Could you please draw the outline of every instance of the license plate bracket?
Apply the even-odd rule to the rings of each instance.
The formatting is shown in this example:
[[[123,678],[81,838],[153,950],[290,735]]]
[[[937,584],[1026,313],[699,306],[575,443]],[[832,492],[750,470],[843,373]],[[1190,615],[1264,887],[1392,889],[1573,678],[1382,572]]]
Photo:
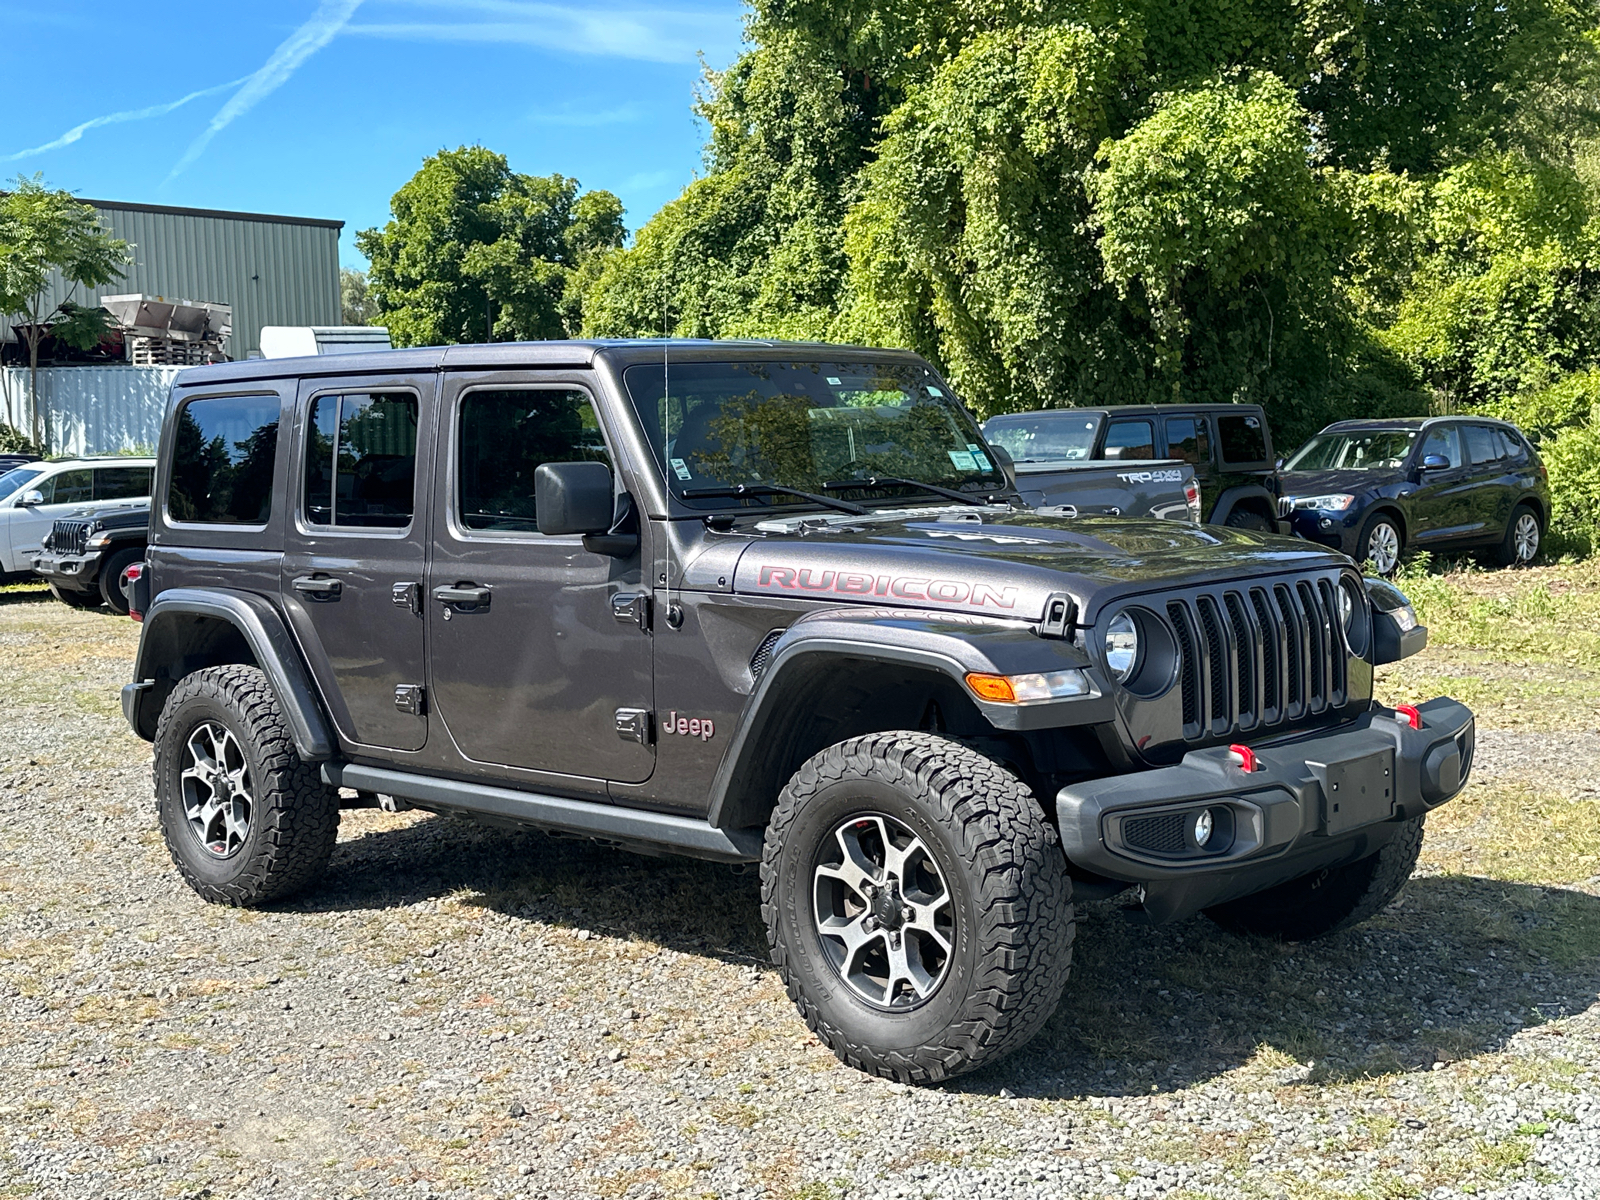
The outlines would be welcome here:
[[[1320,782],[1323,796],[1321,821],[1323,834],[1334,835],[1391,818],[1395,808],[1394,750],[1382,751],[1326,763],[1308,763]]]

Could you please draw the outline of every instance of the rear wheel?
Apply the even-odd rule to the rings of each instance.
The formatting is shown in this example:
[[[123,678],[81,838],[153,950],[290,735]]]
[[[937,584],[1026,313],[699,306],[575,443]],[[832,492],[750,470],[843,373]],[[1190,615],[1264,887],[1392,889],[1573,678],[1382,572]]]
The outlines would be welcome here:
[[[102,598],[98,592],[82,592],[60,586],[51,581],[48,588],[55,599],[71,607],[79,609],[90,609],[99,607],[102,603]]]
[[[807,1025],[849,1066],[904,1082],[931,1083],[978,1068],[1027,1043],[1055,1010],[1069,974],[1074,927],[1068,876],[1056,836],[1029,789],[1004,767],[964,746],[928,734],[890,731],[845,741],[809,759],[783,791],[768,827],[762,866],[762,897],[771,955]]]
[[[127,566],[142,559],[145,551],[141,548],[128,548],[108,556],[102,563],[99,575],[99,591],[106,604],[119,615],[127,615],[129,611],[129,602],[121,587],[122,575]]]
[[[1397,520],[1388,513],[1378,513],[1371,516],[1363,527],[1358,543],[1360,561],[1382,577],[1393,573],[1398,567],[1404,544],[1404,540]]]
[[[207,901],[248,907],[283,898],[308,885],[320,875],[333,851],[339,820],[339,792],[322,781],[317,768],[300,760],[279,703],[263,671],[251,666],[227,665],[197,671],[179,681],[164,705],[155,737],[154,779],[159,821],[171,858],[187,883]]]
[[[1423,838],[1424,817],[1419,817],[1404,824],[1383,848],[1366,858],[1341,866],[1317,871],[1261,892],[1205,910],[1207,916],[1228,931],[1299,941],[1323,937],[1366,920],[1386,907],[1400,891],[1415,868]]]
[[[1538,517],[1532,508],[1524,504],[1516,507],[1507,526],[1505,536],[1495,555],[1501,566],[1528,566],[1537,560],[1542,542],[1542,527]]]
[[[1228,527],[1266,532],[1274,532],[1274,526],[1265,516],[1253,510],[1235,510],[1229,514],[1224,523]]]

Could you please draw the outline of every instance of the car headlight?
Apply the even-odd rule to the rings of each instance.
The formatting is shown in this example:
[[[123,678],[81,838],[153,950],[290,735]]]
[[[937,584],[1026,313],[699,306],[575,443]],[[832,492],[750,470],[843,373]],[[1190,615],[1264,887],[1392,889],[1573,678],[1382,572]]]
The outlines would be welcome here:
[[[1355,498],[1352,494],[1334,493],[1286,498],[1292,510],[1345,511],[1353,504]]]
[[[1105,636],[1104,649],[1106,666],[1119,682],[1126,681],[1133,673],[1138,663],[1139,645],[1139,632],[1136,622],[1128,612],[1122,612],[1111,620]]]

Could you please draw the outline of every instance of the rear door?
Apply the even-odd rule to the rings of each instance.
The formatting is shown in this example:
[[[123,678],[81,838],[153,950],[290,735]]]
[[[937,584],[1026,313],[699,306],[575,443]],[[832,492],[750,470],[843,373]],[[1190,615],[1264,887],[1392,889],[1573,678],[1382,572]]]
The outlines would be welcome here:
[[[1467,516],[1466,535],[1470,541],[1483,543],[1498,541],[1503,535],[1515,497],[1515,490],[1508,474],[1509,466],[1505,459],[1503,446],[1497,430],[1487,425],[1468,423],[1461,426],[1469,476],[1463,491]]]
[[[616,470],[614,456],[596,411],[588,372],[469,372],[445,377],[433,510],[434,532],[426,598],[434,708],[460,753],[477,763],[619,782],[643,782],[654,770],[652,746],[618,735],[624,712],[649,713],[653,692],[651,637],[625,601],[642,592],[638,557],[626,561],[590,553],[578,536],[547,536],[538,532],[533,473],[545,462],[600,461]]]
[[[298,397],[293,470],[294,514],[286,530],[281,585],[284,607],[341,734],[356,745],[406,751],[421,749],[429,735],[425,683],[423,580],[427,538],[422,511],[437,380],[431,373],[413,375],[302,381]]]
[[[1206,514],[1211,511],[1220,492],[1218,476],[1213,460],[1211,431],[1208,417],[1202,413],[1164,417],[1165,457],[1184,461],[1192,465],[1201,493],[1201,511]]]

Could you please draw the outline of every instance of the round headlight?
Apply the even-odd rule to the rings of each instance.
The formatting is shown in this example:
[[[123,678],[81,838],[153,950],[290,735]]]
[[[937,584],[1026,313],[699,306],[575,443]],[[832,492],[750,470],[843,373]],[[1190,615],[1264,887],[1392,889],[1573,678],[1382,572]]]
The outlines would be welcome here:
[[[1113,618],[1107,630],[1104,647],[1106,666],[1119,682],[1127,680],[1133,672],[1138,662],[1139,634],[1136,623],[1130,614],[1123,612]]]

